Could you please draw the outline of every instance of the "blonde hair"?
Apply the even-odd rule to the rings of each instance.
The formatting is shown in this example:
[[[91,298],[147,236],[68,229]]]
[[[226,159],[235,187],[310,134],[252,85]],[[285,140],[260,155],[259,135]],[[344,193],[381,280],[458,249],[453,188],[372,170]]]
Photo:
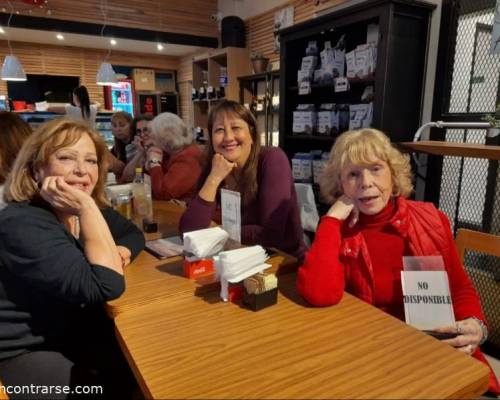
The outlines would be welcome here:
[[[171,150],[176,151],[190,145],[193,141],[193,134],[187,130],[187,128],[182,119],[173,113],[165,112],[155,117],[149,124],[150,129],[153,135],[161,139]]]
[[[391,172],[393,188],[393,195],[398,196],[408,197],[413,190],[411,166],[408,155],[404,155],[393,146],[387,136],[382,132],[375,129],[366,128],[358,130],[348,131],[339,136],[331,150],[329,159],[320,177],[320,187],[323,198],[329,203],[333,203],[336,199],[342,195],[341,172],[347,165],[371,165],[376,158],[386,162],[389,166]]]
[[[48,164],[50,156],[60,149],[76,143],[83,135],[87,134],[93,142],[96,148],[98,168],[98,180],[94,189],[92,195],[98,206],[109,206],[105,193],[105,185],[108,169],[107,148],[102,138],[85,124],[81,122],[63,118],[50,121],[40,126],[24,143],[14,163],[12,170],[7,179],[4,196],[7,201],[30,201],[39,198],[39,187],[35,176],[36,171]]]

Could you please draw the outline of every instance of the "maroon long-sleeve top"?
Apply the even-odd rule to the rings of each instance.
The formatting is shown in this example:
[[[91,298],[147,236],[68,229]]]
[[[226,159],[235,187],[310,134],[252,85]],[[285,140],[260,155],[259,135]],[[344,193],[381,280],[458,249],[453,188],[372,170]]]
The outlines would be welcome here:
[[[262,148],[260,153],[257,173],[258,191],[255,199],[241,209],[241,238],[243,244],[252,245],[259,244],[263,246],[275,247],[302,259],[305,251],[305,247],[296,194],[289,162],[284,152],[279,148]],[[220,223],[220,206],[216,201],[212,202],[205,201],[197,195],[193,198],[181,219],[179,228],[181,232],[185,232],[207,228],[212,220]]]

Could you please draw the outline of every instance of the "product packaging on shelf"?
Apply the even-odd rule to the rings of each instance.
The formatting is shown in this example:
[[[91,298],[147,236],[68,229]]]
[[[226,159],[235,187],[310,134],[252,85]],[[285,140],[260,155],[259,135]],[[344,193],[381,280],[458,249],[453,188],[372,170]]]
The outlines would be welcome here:
[[[336,105],[331,103],[326,104],[321,104],[320,109],[317,114],[317,131],[320,135],[327,136],[334,135],[339,132],[339,116]]]
[[[373,117],[373,103],[365,103],[363,104],[354,104],[350,105],[350,113],[349,128],[350,130],[354,129],[367,128],[371,126]]]
[[[317,117],[315,109],[313,104],[299,104],[296,111],[293,112],[293,121],[292,132],[298,134],[307,134],[312,135],[316,128]]]
[[[312,153],[296,153],[292,159],[292,169],[293,177],[295,182],[310,183],[312,182],[312,164],[314,156]]]

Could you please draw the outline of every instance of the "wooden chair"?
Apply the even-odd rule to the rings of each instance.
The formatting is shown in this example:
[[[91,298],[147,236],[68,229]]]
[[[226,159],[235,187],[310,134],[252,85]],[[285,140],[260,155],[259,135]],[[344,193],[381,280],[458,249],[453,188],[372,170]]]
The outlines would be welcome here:
[[[497,348],[500,348],[500,315],[498,312],[498,306],[500,303],[500,236],[485,233],[466,229],[459,229],[456,238],[456,244],[460,259],[472,281],[481,299],[482,307],[489,324],[490,330],[489,341],[494,344]],[[474,265],[467,265],[470,259],[466,259],[466,253],[467,251],[476,253]],[[486,264],[487,260],[483,255],[498,257],[498,259],[494,259],[494,265],[491,269],[491,263]],[[484,269],[480,266],[484,264]]]

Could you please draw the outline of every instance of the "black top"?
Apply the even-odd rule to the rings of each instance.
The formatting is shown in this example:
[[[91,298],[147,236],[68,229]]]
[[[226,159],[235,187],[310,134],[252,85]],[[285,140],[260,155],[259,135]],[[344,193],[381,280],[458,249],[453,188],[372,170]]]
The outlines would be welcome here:
[[[78,329],[79,324],[85,323],[84,313],[89,314],[88,310],[93,305],[100,305],[109,300],[119,297],[125,289],[124,277],[111,269],[102,266],[90,264],[84,254],[82,244],[72,236],[49,209],[24,203],[9,203],[7,207],[0,212],[0,359],[12,357],[30,350],[56,347],[65,341],[70,341],[71,329]],[[144,247],[144,238],[142,233],[129,221],[110,208],[101,210],[116,244],[127,247],[135,258]]]

